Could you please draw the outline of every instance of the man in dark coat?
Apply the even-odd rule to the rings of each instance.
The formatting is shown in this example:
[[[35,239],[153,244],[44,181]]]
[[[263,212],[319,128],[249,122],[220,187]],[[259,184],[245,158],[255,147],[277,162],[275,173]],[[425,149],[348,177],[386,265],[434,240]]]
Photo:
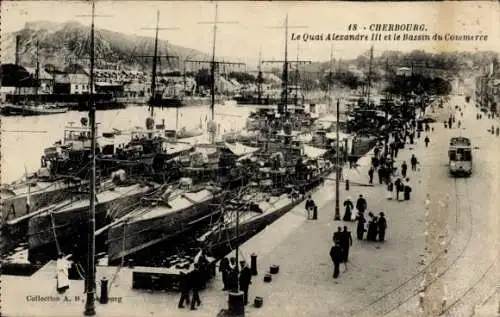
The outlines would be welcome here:
[[[311,219],[311,215],[313,212],[314,208],[316,205],[314,201],[311,196],[308,196],[308,198],[305,204],[305,206],[307,214],[307,219]]]
[[[334,243],[338,241],[341,241],[342,237],[342,228],[340,227],[338,227],[338,231],[336,232],[334,232],[333,237],[333,241]]]
[[[410,200],[410,194],[412,190],[411,186],[409,184],[409,179],[405,180],[407,181],[405,185],[404,183],[404,200]]]
[[[230,285],[229,278],[231,269],[229,259],[226,257],[225,257],[220,261],[219,268],[220,273],[221,271],[223,283],[224,286],[223,291],[229,290],[230,289]]]
[[[415,155],[416,154],[412,154],[411,161],[412,171],[416,171],[417,167],[418,161]]]
[[[357,234],[357,238],[358,240],[362,240],[364,235],[366,219],[365,219],[363,214],[361,213],[357,216],[356,221],[357,219],[357,230],[356,228]]]
[[[333,278],[338,278],[340,271],[340,264],[342,260],[342,253],[340,245],[338,241],[336,241],[334,247],[333,245],[330,251],[330,256],[332,260],[334,265],[334,269]]]
[[[228,280],[229,284],[229,290],[234,292],[238,290],[237,286],[238,278],[238,274],[237,265],[235,257],[231,257],[230,260],[230,264]]]
[[[402,183],[401,179],[399,178],[395,181],[394,186],[395,184],[396,196],[396,200],[400,201],[399,200],[399,193],[403,190],[401,190],[403,186]]]
[[[383,184],[382,183],[384,177],[385,171],[385,165],[381,165],[378,169],[378,176],[379,184]]]
[[[364,212],[367,208],[367,203],[365,199],[364,200],[363,195],[359,195],[359,197],[356,203],[356,207],[357,209],[360,213],[364,213]]]
[[[373,184],[374,169],[373,166],[371,166],[368,172],[369,178],[369,184]]]
[[[251,283],[251,276],[252,276],[250,268],[248,266],[245,261],[240,261],[241,267],[241,269],[239,279],[239,283],[240,289],[244,294],[244,304],[247,305],[248,303],[248,294],[249,286]]]
[[[380,216],[377,223],[378,227],[379,241],[382,242],[385,240],[385,234],[387,227],[387,222],[385,216],[383,212],[380,212]]]
[[[405,161],[404,160],[401,166],[401,172],[403,177],[406,177],[407,171],[408,166],[407,165]]]
[[[190,275],[185,274],[184,272],[180,272],[180,280],[179,289],[181,293],[181,296],[179,301],[178,308],[184,308],[184,301],[188,306],[190,302],[190,300],[189,295],[191,283],[190,279]]]
[[[190,282],[190,286],[192,290],[192,298],[190,310],[196,310],[197,306],[201,305],[201,301],[199,295],[199,291],[201,287],[200,284],[201,279],[202,281],[202,277],[200,272],[198,263],[195,263],[195,269],[189,274],[191,275]]]
[[[427,135],[424,140],[426,146],[427,148],[430,141],[429,137]]]
[[[350,230],[349,232],[347,226],[344,226],[344,230],[343,230],[341,235],[340,244],[343,254],[342,262],[348,262],[349,249],[352,244],[352,236]]]

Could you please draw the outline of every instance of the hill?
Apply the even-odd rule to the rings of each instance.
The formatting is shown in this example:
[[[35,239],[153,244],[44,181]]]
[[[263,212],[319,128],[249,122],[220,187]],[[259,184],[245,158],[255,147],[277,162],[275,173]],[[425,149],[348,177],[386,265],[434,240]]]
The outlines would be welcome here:
[[[21,64],[25,66],[32,66],[36,64],[36,45],[38,41],[40,61],[42,65],[51,64],[61,69],[71,63],[88,63],[90,42],[90,27],[74,21],[60,24],[47,21],[28,22],[22,30],[8,34],[4,34],[2,40],[2,63],[15,62],[15,41],[16,35],[20,35],[20,54]],[[154,38],[131,35],[95,28],[95,41],[96,63],[99,67],[106,65],[122,65],[128,68],[147,67],[151,62],[152,58],[146,59],[138,56],[153,55],[154,51]],[[179,56],[180,60],[187,58],[198,59],[208,59],[208,55],[196,50],[170,44],[163,40],[159,40],[158,50],[159,54]],[[171,60],[170,67],[177,67],[177,61]],[[161,63],[167,63],[163,59]]]

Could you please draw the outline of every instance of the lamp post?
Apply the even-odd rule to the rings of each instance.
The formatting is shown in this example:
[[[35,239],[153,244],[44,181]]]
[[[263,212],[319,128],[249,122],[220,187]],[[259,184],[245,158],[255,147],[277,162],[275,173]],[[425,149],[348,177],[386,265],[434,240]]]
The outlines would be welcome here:
[[[336,114],[336,172],[335,193],[335,213],[334,220],[340,220],[340,213],[339,192],[340,170],[340,166],[339,153],[340,149],[339,142],[339,100],[337,97]]]

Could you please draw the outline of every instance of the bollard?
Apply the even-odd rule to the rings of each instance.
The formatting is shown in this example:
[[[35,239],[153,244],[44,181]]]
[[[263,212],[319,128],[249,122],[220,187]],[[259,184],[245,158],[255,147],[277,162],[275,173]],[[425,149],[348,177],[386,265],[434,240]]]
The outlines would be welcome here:
[[[252,253],[251,256],[251,271],[253,276],[258,275],[257,266],[257,255],[254,253]]]
[[[103,304],[107,304],[108,302],[108,281],[106,277],[103,277],[101,280],[101,294],[99,300],[100,303]]]
[[[245,315],[244,294],[241,290],[237,292],[231,292],[229,293],[228,302],[228,311],[231,316],[243,316]]]
[[[345,190],[348,191],[349,191],[349,181],[347,178],[345,181]]]

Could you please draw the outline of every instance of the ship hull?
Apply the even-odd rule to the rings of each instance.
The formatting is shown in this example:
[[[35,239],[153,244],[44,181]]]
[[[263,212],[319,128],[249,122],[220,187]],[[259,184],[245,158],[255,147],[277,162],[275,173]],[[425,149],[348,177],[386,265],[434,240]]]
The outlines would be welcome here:
[[[237,237],[236,232],[236,223],[235,223],[228,227],[210,235],[205,241],[206,245],[211,246],[210,248],[211,253],[216,258],[221,258],[227,255],[236,246],[246,241],[261,231],[267,226],[273,223],[285,214],[304,201],[304,198],[296,200],[290,200],[290,202],[284,206],[257,216],[245,222],[240,223],[238,229],[239,233]]]
[[[232,222],[224,228],[212,232],[207,236],[205,238],[202,243],[209,248],[214,257],[218,258],[222,258],[232,251],[234,247],[246,241],[261,231],[298,205],[304,201],[307,197],[303,196],[302,197],[293,199],[290,197],[282,198],[289,201],[274,209],[268,210],[261,214],[239,223],[238,230],[238,235],[236,235],[236,221]],[[322,184],[324,179],[333,170],[329,169],[324,171],[309,182],[304,188],[305,191],[310,191]]]
[[[212,204],[217,203],[222,196],[222,192],[217,194],[198,203],[168,213],[161,217],[126,223],[110,228],[108,235],[108,255],[109,263],[116,263],[121,260],[122,255],[126,257],[143,250],[158,243],[174,238],[189,229],[189,223],[213,212],[213,208]]]
[[[69,110],[66,108],[55,108],[51,109],[26,106],[12,105],[4,105],[2,108],[2,114],[9,116],[31,116],[46,115],[59,114],[67,112]]]
[[[24,216],[29,215],[27,206],[28,198],[28,194],[18,196],[9,198],[8,198],[3,201],[1,230],[0,233],[0,254],[4,254],[11,251],[21,241],[27,237],[29,218]],[[29,210],[34,211],[62,201],[69,198],[72,195],[71,188],[67,186],[33,193],[29,195],[30,206]]]
[[[195,98],[186,97],[184,98],[163,98],[160,100],[155,100],[155,107],[164,108],[178,108],[183,107],[194,106],[211,105],[211,97],[193,97]],[[225,101],[221,98],[217,98],[216,96],[215,100],[215,104],[221,104]]]
[[[279,98],[260,98],[260,99],[256,97],[235,97],[234,99],[238,105],[272,105],[277,104],[281,101],[280,100]]]
[[[80,243],[83,238],[87,236],[89,217],[89,201],[84,201],[73,208],[69,207],[62,211],[58,211],[53,213],[47,212],[31,218],[28,225],[28,243],[29,253],[28,260],[33,261],[42,257],[52,257],[57,254],[56,238],[59,245],[71,246],[75,243]],[[95,227],[97,231],[111,221],[108,215],[113,211],[113,218],[122,216],[133,209],[143,196],[151,192],[155,187],[144,186],[129,190],[125,190],[117,193],[111,198],[101,202],[97,201],[95,205]],[[85,196],[81,198],[85,200]]]

